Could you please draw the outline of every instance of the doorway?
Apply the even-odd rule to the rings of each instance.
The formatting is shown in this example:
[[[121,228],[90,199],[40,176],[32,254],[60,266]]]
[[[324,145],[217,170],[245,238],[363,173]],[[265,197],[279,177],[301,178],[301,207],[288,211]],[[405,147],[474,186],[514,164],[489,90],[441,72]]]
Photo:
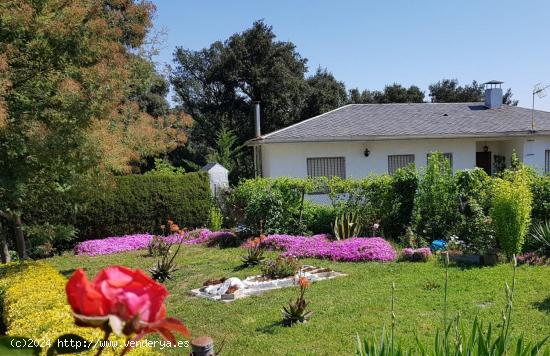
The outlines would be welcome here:
[[[491,162],[491,152],[476,152],[476,167],[482,168],[488,175],[491,175],[492,171]]]

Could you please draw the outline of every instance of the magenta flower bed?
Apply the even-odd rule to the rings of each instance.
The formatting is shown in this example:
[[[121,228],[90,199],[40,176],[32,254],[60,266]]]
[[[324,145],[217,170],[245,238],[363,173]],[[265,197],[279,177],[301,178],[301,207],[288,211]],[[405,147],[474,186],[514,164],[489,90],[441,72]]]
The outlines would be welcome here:
[[[366,238],[359,237],[338,241],[330,241],[326,235],[317,235],[310,237],[286,235],[270,235],[261,243],[266,247],[285,251],[283,255],[287,256],[321,258],[337,261],[377,261],[386,262],[393,261],[397,258],[397,253],[389,243],[383,239],[378,237]]]
[[[76,255],[86,255],[90,256],[103,255],[143,249],[147,248],[152,239],[153,235],[149,234],[135,234],[117,237],[109,237],[104,239],[88,240],[80,243],[75,246],[74,251]],[[221,238],[234,237],[234,233],[222,231],[212,232],[207,229],[202,229],[182,236],[178,235],[173,235],[163,238],[168,242],[175,243],[181,241],[185,244],[194,245],[208,243]]]

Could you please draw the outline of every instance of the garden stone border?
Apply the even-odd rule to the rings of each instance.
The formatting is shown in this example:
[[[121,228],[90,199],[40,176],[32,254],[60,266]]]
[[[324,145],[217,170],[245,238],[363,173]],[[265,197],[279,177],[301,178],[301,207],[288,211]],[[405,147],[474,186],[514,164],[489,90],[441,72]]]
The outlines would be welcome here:
[[[217,301],[229,302],[248,297],[252,295],[259,295],[271,290],[291,287],[297,285],[298,278],[303,277],[307,278],[310,282],[314,282],[331,279],[348,275],[343,273],[307,265],[303,265],[299,273],[291,277],[271,280],[266,280],[260,275],[250,276],[243,280],[233,277],[228,279],[223,283],[203,287],[191,290],[190,294],[195,296]],[[225,290],[231,285],[237,285],[241,287],[232,294],[218,293]]]

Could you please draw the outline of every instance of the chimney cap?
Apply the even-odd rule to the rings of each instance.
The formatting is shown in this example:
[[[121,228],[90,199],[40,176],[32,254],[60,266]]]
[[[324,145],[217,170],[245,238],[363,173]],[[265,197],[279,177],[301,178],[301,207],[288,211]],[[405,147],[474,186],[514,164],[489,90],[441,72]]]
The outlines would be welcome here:
[[[493,80],[483,83],[486,89],[489,88],[497,88],[497,85],[500,89],[501,88],[501,84],[505,83],[504,82],[497,80]]]

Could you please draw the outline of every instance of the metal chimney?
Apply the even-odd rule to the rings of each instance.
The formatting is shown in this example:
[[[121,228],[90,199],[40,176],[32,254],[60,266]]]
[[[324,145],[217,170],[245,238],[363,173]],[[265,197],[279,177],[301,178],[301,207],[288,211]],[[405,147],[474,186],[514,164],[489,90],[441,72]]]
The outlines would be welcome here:
[[[488,82],[484,83],[485,87],[485,96],[484,94],[485,102],[485,106],[490,109],[496,109],[501,107],[503,98],[503,92],[501,87],[502,81],[493,80]]]
[[[259,101],[255,101],[254,103],[255,107],[254,113],[255,119],[255,137],[257,138],[261,137],[261,129],[260,110],[260,103]]]

